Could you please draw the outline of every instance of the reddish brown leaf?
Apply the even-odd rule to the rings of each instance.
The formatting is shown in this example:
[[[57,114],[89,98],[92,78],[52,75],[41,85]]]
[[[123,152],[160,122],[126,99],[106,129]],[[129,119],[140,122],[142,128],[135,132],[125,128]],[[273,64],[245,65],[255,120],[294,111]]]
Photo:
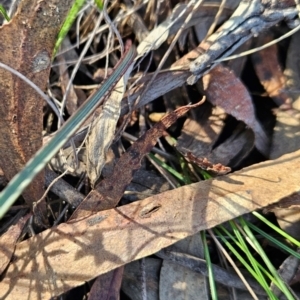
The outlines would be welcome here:
[[[287,93],[283,90],[286,90],[286,80],[279,62],[277,44],[273,45],[251,55],[254,67],[257,75],[261,83],[264,87],[267,93],[275,102],[279,106],[286,104],[290,105],[291,99]],[[261,35],[257,37],[256,42],[256,46],[260,46],[269,42],[275,39],[269,34],[267,35]]]
[[[224,125],[224,121],[226,117],[224,110],[219,107],[211,107],[211,104],[205,103],[200,109],[196,108],[194,112],[195,117],[190,117],[185,121],[183,129],[181,134],[178,140],[176,145],[180,152],[185,153],[189,151],[193,153],[195,156],[200,157],[207,156],[210,160],[210,156],[214,144],[218,138],[222,130]]]
[[[255,145],[260,152],[267,156],[268,152],[268,145],[269,143],[268,138],[260,124],[256,119],[253,105],[251,97],[249,93],[239,78],[235,76],[234,72],[220,65],[218,65],[202,78],[203,82],[203,86],[208,100],[214,105],[219,106],[224,109],[226,113],[230,114],[238,120],[242,121],[252,129],[255,135]]]
[[[167,115],[158,123],[156,124],[135,142],[119,160],[115,166],[113,173],[111,176],[104,179],[96,186],[96,189],[91,191],[73,214],[71,218],[73,220],[79,218],[83,218],[94,212],[111,208],[116,206],[121,198],[126,187],[131,181],[134,172],[140,168],[142,158],[152,149],[157,142],[157,139],[161,137],[167,128],[171,126],[176,120],[191,109],[200,105],[204,102],[201,101],[194,105],[189,105],[182,107]]]
[[[185,123],[183,129],[176,146],[179,151],[184,154],[190,152],[195,156],[202,159],[204,156],[213,164],[229,165],[233,167],[240,163],[240,161],[250,153],[254,146],[254,135],[251,129],[245,129],[245,125],[242,122],[234,129],[229,138],[219,145],[215,146],[215,144],[224,127],[224,120],[226,117],[224,110],[219,107],[215,107],[211,108],[209,103],[205,103],[200,109],[195,109]]]
[[[123,275],[124,267],[122,266],[112,271],[102,275],[97,278],[92,287],[88,298],[90,300],[102,300],[119,299],[120,289]]]
[[[195,156],[190,152],[186,152],[188,153],[184,154],[185,159],[189,162],[195,164],[199,167],[204,170],[209,171],[217,175],[224,175],[230,172],[231,170],[231,168],[223,165],[219,163],[217,164],[213,164],[206,158],[199,158]]]
[[[31,215],[32,214],[27,214],[27,215],[23,217],[18,220],[17,224],[10,226],[10,227],[0,238],[0,275],[5,270],[11,259],[14,253],[16,243],[27,221]]]
[[[16,14],[8,24],[2,26],[0,30],[0,42],[1,62],[6,64],[19,71],[43,90],[45,90],[49,75],[52,53],[56,38],[65,17],[73,1],[69,0],[65,1],[54,0],[48,1],[32,1],[26,0],[20,2],[18,10]],[[43,101],[37,93],[22,80],[7,71],[0,69],[0,96],[1,100],[0,111],[0,135],[1,139],[0,148],[0,165],[4,172],[6,177],[10,179],[23,168],[25,164],[36,152],[42,145],[43,113]],[[26,201],[30,206],[42,196],[44,183],[44,175],[41,173],[26,190],[23,194]]]

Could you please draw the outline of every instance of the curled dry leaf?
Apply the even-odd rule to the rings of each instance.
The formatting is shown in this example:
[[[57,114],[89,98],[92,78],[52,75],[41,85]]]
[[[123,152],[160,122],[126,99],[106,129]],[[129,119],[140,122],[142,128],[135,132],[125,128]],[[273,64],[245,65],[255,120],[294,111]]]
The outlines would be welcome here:
[[[100,182],[96,187],[96,189],[91,191],[73,214],[71,218],[73,220],[79,218],[83,218],[97,211],[108,209],[116,206],[120,200],[126,187],[132,179],[133,173],[136,170],[140,168],[142,158],[151,150],[165,131],[169,127],[180,117],[192,108],[194,108],[202,104],[203,100],[197,103],[198,104],[184,106],[165,116],[160,122],[156,124],[134,143],[120,159],[114,167],[113,174]]]
[[[214,62],[227,57],[248,40],[254,36],[284,20],[291,26],[295,26],[294,19],[297,17],[298,13],[293,4],[288,2],[282,3],[277,2],[272,5],[266,1],[254,0],[256,1],[241,1],[239,5],[232,15],[230,19],[225,22],[219,30],[210,36],[207,43],[210,47],[205,47],[206,51],[198,56],[195,60],[190,63],[190,71],[194,74],[188,78],[187,83],[192,84],[196,83],[198,79],[210,70],[214,68],[219,62]],[[201,44],[199,48],[203,47]]]
[[[149,34],[139,45],[137,49],[138,54],[138,58],[150,52],[150,51],[158,49],[161,45],[164,42],[171,36],[177,33],[177,32],[184,23],[186,18],[191,12],[193,9],[193,15],[191,19],[188,24],[185,24],[185,29],[200,23],[204,26],[204,24],[208,17],[210,18],[210,23],[212,23],[216,14],[218,11],[218,7],[213,5],[205,4],[201,6],[195,12],[192,5],[188,7],[186,4],[178,4],[173,10],[169,18],[163,22],[149,33]],[[219,21],[223,21],[227,17],[228,17],[231,10],[226,7],[223,11]]]
[[[12,20],[0,28],[0,38],[1,62],[8,65],[21,73],[43,90],[45,90],[48,81],[52,54],[57,35],[69,9],[74,1],[69,0],[65,1],[52,0],[48,1],[31,1],[25,0],[20,2],[18,10]],[[42,145],[43,113],[43,103],[40,96],[26,83],[19,78],[0,68],[0,93],[2,102],[0,106],[0,135],[1,139],[0,148],[0,165],[9,180],[24,167],[25,163],[33,156]],[[43,193],[44,178],[43,171],[22,194],[28,205],[32,207],[32,203],[40,199]],[[46,209],[44,205],[41,209]]]
[[[133,62],[121,79],[120,79],[115,88],[111,93],[109,99],[104,103],[103,108],[100,114],[97,119],[93,121],[91,130],[88,137],[86,145],[87,151],[87,174],[90,180],[93,187],[100,176],[106,161],[106,156],[108,151],[115,136],[115,132],[118,120],[119,120],[121,105],[121,101],[125,92],[128,79],[133,67]]]
[[[25,295],[30,294],[31,299],[47,299],[58,295],[101,274],[106,273],[129,262],[152,254],[186,237],[239,216],[279,201],[299,189],[300,165],[300,151],[285,155],[276,160],[260,163],[231,174],[185,186],[120,207],[96,213],[85,218],[71,223],[65,223],[41,233],[17,245],[15,253],[15,260],[10,264],[4,277],[0,283],[0,297],[7,299],[20,299]],[[23,259],[30,256],[30,260]]]
[[[203,77],[203,87],[208,100],[214,105],[219,106],[224,109],[224,111],[239,120],[243,122],[252,129],[255,135],[255,145],[260,152],[266,156],[268,155],[268,147],[269,141],[267,136],[260,124],[255,117],[255,113],[251,97],[248,91],[239,78],[237,78],[233,72],[226,68],[220,65],[216,66],[211,72]]]
[[[208,171],[212,172],[213,174],[220,175],[224,175],[230,172],[231,170],[231,168],[223,165],[219,163],[217,164],[213,164],[206,158],[199,158],[195,156],[190,152],[186,152],[188,153],[184,154],[185,159],[189,162],[195,164],[202,169]]]
[[[227,115],[221,107],[211,107],[211,104],[206,103],[201,107],[202,110],[197,109],[193,110],[193,115],[186,120],[181,134],[177,143],[177,148],[182,154],[190,152],[195,156],[199,158],[205,157],[213,164],[229,165],[233,167],[240,163],[242,159],[248,155],[254,146],[254,135],[251,129],[245,129],[245,125],[241,122],[234,130],[228,139],[219,145],[215,146],[216,143],[225,125],[224,121]]]

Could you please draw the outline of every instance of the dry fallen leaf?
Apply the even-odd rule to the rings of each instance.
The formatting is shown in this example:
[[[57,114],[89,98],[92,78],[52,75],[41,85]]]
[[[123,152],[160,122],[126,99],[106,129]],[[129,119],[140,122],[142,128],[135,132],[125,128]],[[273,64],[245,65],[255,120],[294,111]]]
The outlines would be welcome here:
[[[111,93],[109,97],[105,102],[102,108],[100,115],[93,121],[91,129],[86,143],[87,153],[87,174],[91,182],[92,187],[94,187],[96,182],[99,178],[106,161],[107,153],[115,137],[115,132],[119,118],[120,114],[121,105],[121,101],[125,92],[128,79],[133,67],[132,63],[122,78],[120,79],[115,88]]]
[[[205,104],[200,108],[195,109],[192,117],[187,118],[184,124],[180,137],[179,137],[176,145],[179,151],[183,153],[190,151],[197,157],[206,157],[211,160],[211,154],[213,147],[221,132],[224,125],[224,121],[226,117],[224,110],[219,107],[211,107],[211,104],[207,103],[203,103]]]
[[[112,175],[106,178],[99,183],[94,190],[93,189],[72,215],[71,219],[83,218],[97,211],[108,209],[116,206],[120,200],[126,187],[132,181],[133,172],[140,168],[142,159],[154,146],[157,142],[157,139],[161,137],[167,128],[168,128],[180,117],[191,109],[200,105],[204,102],[202,100],[195,105],[187,105],[176,110],[165,116],[160,122],[156,124],[137,140],[118,161],[115,166]]]
[[[284,104],[290,104],[291,100],[289,96],[285,91],[286,87],[286,79],[283,73],[283,71],[279,62],[278,52],[278,48],[277,44],[275,44],[251,55],[252,58],[253,66],[260,81],[267,93],[279,107]],[[275,39],[271,34],[264,34],[266,35],[260,35],[256,40],[256,44],[253,46],[256,47],[261,46]]]
[[[194,277],[199,277],[203,276],[208,277],[208,270],[206,261],[204,259],[200,259],[194,256],[179,252],[172,251],[165,249],[155,254],[160,257],[170,261],[177,266],[182,266],[185,271],[192,270]],[[217,265],[213,264],[212,265],[214,276],[215,281],[229,287],[235,288],[243,290],[248,290],[244,284],[237,274],[232,270],[223,268]],[[265,291],[262,288],[257,281],[250,276],[246,274],[246,279],[248,283],[257,295],[266,295]],[[200,299],[204,299],[203,295]],[[195,297],[190,299],[195,299]]]
[[[291,285],[293,279],[296,274],[297,276],[297,272],[299,272],[300,263],[299,258],[298,258],[293,255],[291,255],[287,258],[286,258],[280,266],[277,272],[284,281],[290,285]],[[285,297],[280,289],[273,283],[271,283],[271,289],[274,294],[275,295],[280,299],[284,299]],[[293,288],[289,290],[294,294],[295,298],[296,299],[300,299],[293,292]],[[297,252],[299,253],[299,249]],[[299,292],[298,295],[299,297]]]
[[[200,299],[204,300],[209,298],[209,293],[207,287],[207,282],[206,277],[201,274],[195,274],[195,272],[181,265],[175,263],[169,260],[164,260],[160,272],[160,282],[159,291],[160,299]],[[165,249],[167,251],[174,251],[184,253],[192,256],[196,258],[204,258],[204,253],[202,241],[199,232],[182,240],[173,245],[172,245]]]
[[[268,138],[262,127],[256,118],[251,96],[242,82],[234,73],[234,72],[220,65],[219,65],[202,77],[203,83],[203,87],[208,100],[214,105],[218,106],[224,109],[226,113],[230,114],[238,120],[242,121],[253,130],[255,137],[255,145],[260,152],[266,156],[267,156],[269,150],[268,145]]]
[[[11,259],[14,253],[15,247],[18,239],[21,234],[24,227],[31,214],[27,214],[26,216],[22,217],[18,220],[17,224],[10,226],[10,227],[0,238],[0,274],[2,274],[4,270],[5,270]]]
[[[97,278],[92,287],[89,294],[88,300],[100,300],[115,299],[119,299],[120,289],[123,275],[124,267],[121,267],[102,275]]]
[[[250,153],[254,146],[254,135],[252,129],[245,129],[245,125],[241,122],[232,132],[229,138],[228,138],[222,143],[216,146],[215,145],[225,125],[226,114],[224,110],[218,106],[211,108],[211,104],[207,103],[202,106],[202,110],[197,109],[193,110],[192,115],[185,121],[183,129],[176,146],[179,151],[184,154],[190,152],[195,156],[201,159],[206,158],[213,164],[217,164],[219,163],[233,167],[239,164],[242,159]]]
[[[291,194],[299,191],[300,163],[300,151],[282,156],[276,160],[260,163],[231,174],[178,188],[131,204],[97,213],[71,223],[64,223],[55,228],[49,229],[17,245],[14,258],[0,284],[0,297],[7,299],[19,299],[26,295],[30,295],[30,299],[44,299],[59,295],[75,286],[112,270],[129,262],[152,254],[184,238],[202,230],[213,227],[228,220],[279,201]]]
[[[144,299],[143,295],[142,282],[141,265],[140,267],[141,261],[133,261],[125,266],[124,274],[122,284],[122,291],[132,300],[142,300]],[[152,258],[144,258],[146,287],[147,297],[148,300],[159,300],[159,274],[161,266],[161,259]]]

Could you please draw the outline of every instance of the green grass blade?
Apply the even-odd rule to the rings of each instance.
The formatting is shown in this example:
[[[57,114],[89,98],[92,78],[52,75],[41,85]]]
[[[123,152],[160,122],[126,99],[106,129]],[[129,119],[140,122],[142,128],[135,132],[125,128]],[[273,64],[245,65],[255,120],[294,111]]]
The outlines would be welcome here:
[[[180,162],[180,166],[182,170],[183,174],[184,184],[187,185],[192,183],[192,181],[189,175],[187,162],[185,160],[182,156],[178,156],[179,162]]]
[[[84,4],[85,2],[85,0],[75,0],[75,1],[68,14],[66,20],[65,20],[59,33],[56,41],[53,53],[53,57],[54,57],[63,40],[69,31],[74,22],[76,18],[78,13]]]
[[[245,232],[251,240],[252,242],[255,246],[260,256],[274,277],[277,282],[277,285],[282,292],[284,293],[288,300],[294,300],[294,298],[290,291],[279,275],[277,271],[273,265],[270,261],[266,254],[248,226],[247,223],[243,218],[239,218],[241,225],[242,225]]]
[[[218,228],[214,228],[213,230],[228,248],[237,258],[245,267],[254,278],[258,281],[258,277],[257,275],[251,266],[247,262],[237,251],[231,244],[224,236],[219,230]],[[220,225],[219,228],[226,232],[227,231],[224,227]],[[238,242],[234,237],[230,235],[235,243],[239,243]]]
[[[102,0],[94,0],[95,3],[100,11],[102,11],[104,6],[104,4]]]
[[[299,248],[300,246],[300,241],[297,240],[285,232],[284,231],[273,224],[260,214],[259,213],[254,211],[252,214],[262,221],[271,228],[279,234],[281,235],[295,245]]]
[[[29,160],[25,167],[10,181],[6,187],[0,194],[0,220],[9,208],[20,195],[23,191],[30,183],[35,176],[42,170],[51,159],[79,128],[83,123],[106,96],[108,96],[111,91],[133,62],[136,54],[135,48],[131,47],[126,54],[121,60],[114,71],[108,79],[104,81],[99,89],[87,100],[84,103],[70,118],[56,133],[52,139],[37,152],[33,158]]]
[[[159,159],[154,155],[151,153],[149,153],[149,157],[159,165],[182,182],[185,183],[184,177],[178,172],[171,167],[167,164]]]
[[[0,12],[3,16],[8,23],[10,20],[10,18],[7,13],[4,7],[0,4]]]
[[[201,234],[202,241],[204,246],[204,250],[205,258],[207,266],[209,280],[209,284],[211,293],[211,298],[212,300],[216,300],[218,299],[216,286],[214,276],[211,262],[210,257],[208,246],[207,247],[206,235],[205,231],[202,231]]]
[[[216,229],[216,231],[221,239],[237,258],[245,267],[249,272],[257,281],[262,287],[266,292],[270,298],[271,299],[278,299],[271,291],[262,274],[261,273],[260,269],[271,279],[269,280],[273,280],[273,277],[265,270],[259,264],[249,252],[248,247],[246,246],[242,237],[238,232],[237,235],[239,235],[235,238],[224,226],[220,225],[218,227],[246,254],[251,264],[251,265],[244,259],[230,243],[221,233],[220,231]],[[232,226],[236,228],[237,229],[235,225]]]
[[[276,245],[280,248],[284,250],[295,257],[299,259],[300,259],[300,254],[284,244],[276,239],[253,224],[248,222],[247,223],[247,224],[250,228],[254,230],[258,233],[263,236],[270,241]]]
[[[247,245],[245,240],[240,232],[238,228],[233,221],[229,221],[230,224],[239,242],[242,246],[242,249],[245,253],[258,277],[258,281],[261,285],[266,291],[271,299],[276,299],[273,294],[270,290],[268,285],[262,272],[261,268],[260,268],[258,263],[252,254]]]

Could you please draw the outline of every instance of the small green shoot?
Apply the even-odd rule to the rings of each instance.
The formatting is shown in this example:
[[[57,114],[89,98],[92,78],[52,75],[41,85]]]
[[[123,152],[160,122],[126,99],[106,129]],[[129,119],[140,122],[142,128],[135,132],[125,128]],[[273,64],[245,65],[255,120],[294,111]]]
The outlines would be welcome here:
[[[75,1],[69,12],[67,17],[63,24],[63,25],[58,35],[58,37],[56,41],[53,53],[53,57],[56,55],[57,51],[65,37],[69,31],[74,22],[76,18],[78,13],[84,4],[85,2],[85,0],[75,0]]]
[[[216,300],[218,299],[216,286],[215,282],[214,277],[212,266],[210,258],[209,250],[207,245],[206,236],[206,232],[202,230],[201,235],[202,240],[204,247],[204,251],[207,267],[208,271],[209,283],[211,294],[211,298],[212,300]]]
[[[102,0],[94,0],[95,3],[99,10],[102,11],[104,6],[104,4]]]
[[[213,176],[212,176],[206,171],[199,168],[199,172],[202,176],[204,180],[207,180],[213,178]]]
[[[151,153],[149,153],[149,157],[155,161],[158,164],[171,174],[174,176],[179,180],[184,183],[184,178],[181,174],[164,162],[159,159],[154,155]]]
[[[7,13],[4,7],[0,4],[0,12],[7,22],[11,21],[10,20],[10,18]]]
[[[192,181],[189,175],[189,171],[187,162],[186,161],[183,157],[184,156],[179,155],[179,160],[181,169],[182,169],[184,181],[185,185],[193,183],[192,182]]]

